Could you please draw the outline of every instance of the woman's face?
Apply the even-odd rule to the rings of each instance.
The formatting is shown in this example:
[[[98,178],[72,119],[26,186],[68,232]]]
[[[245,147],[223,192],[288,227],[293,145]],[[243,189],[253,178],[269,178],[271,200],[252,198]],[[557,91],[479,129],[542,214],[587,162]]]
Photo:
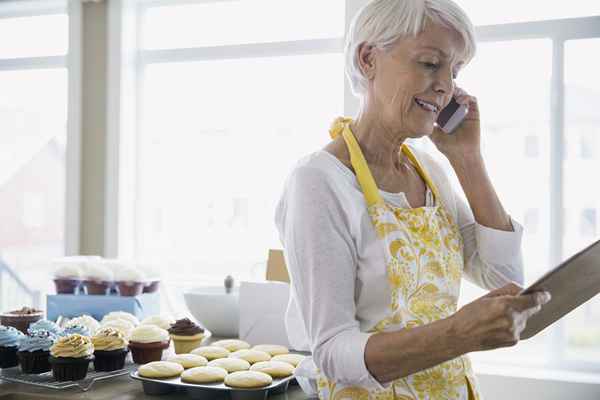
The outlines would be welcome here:
[[[423,32],[416,37],[399,39],[390,49],[381,49],[365,46],[361,46],[361,61],[369,79],[369,87],[367,97],[367,108],[375,112],[377,120],[391,133],[399,133],[413,137],[421,137],[432,133],[438,114],[450,102],[454,89],[454,80],[462,64],[463,45],[460,35],[453,30],[437,24],[428,23]]]

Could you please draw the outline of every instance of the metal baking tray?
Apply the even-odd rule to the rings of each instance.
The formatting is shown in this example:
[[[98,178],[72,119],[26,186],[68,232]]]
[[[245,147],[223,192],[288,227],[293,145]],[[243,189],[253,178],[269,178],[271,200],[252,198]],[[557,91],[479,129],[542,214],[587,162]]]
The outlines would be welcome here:
[[[186,392],[190,399],[197,400],[227,399],[236,400],[265,400],[270,395],[280,394],[285,393],[294,377],[290,376],[282,379],[273,379],[271,385],[262,388],[252,389],[244,389],[230,388],[223,383],[207,384],[194,384],[182,382],[180,377],[168,379],[155,379],[140,377],[137,370],[130,373],[130,377],[136,380],[141,381],[144,393],[148,395],[164,395],[176,392]]]
[[[108,372],[96,372],[91,365],[86,377],[82,380],[76,381],[59,382],[54,379],[52,371],[39,374],[24,374],[19,367],[4,369],[0,369],[0,379],[9,382],[57,390],[61,390],[75,387],[80,389],[81,391],[86,392],[91,389],[95,382],[103,380],[117,377],[129,374],[133,370],[138,367],[133,364],[126,364],[124,368],[119,370]]]

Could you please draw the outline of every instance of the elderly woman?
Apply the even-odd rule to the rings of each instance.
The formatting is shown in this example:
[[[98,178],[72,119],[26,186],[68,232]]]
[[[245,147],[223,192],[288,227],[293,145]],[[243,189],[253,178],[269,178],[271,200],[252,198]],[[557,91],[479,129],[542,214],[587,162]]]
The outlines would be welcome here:
[[[454,85],[456,76],[475,54],[473,26],[463,11],[450,0],[373,0],[357,13],[346,39],[347,74],[355,94],[361,98],[360,114],[354,119],[338,118],[329,131],[333,140],[323,149],[303,158],[290,174],[276,212],[276,220],[292,282],[292,293],[285,322],[292,347],[313,352],[297,369],[297,376],[311,379],[321,399],[476,399],[482,398],[467,353],[516,345],[528,318],[549,300],[549,293],[519,295],[523,281],[521,246],[522,227],[506,213],[488,176],[481,153],[479,113],[476,99]],[[454,192],[446,174],[429,154],[405,144],[407,138],[430,138],[438,149],[450,161],[468,201],[468,205]],[[466,118],[450,136],[435,125],[438,114],[453,98],[470,108]],[[462,276],[491,292],[456,311]]]

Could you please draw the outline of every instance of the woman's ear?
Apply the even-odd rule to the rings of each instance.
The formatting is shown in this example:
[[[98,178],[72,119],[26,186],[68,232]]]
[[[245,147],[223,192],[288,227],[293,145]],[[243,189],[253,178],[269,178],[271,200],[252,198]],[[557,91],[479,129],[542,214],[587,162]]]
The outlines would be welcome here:
[[[376,48],[374,45],[364,42],[359,45],[358,50],[358,55],[359,65],[364,75],[368,80],[372,80],[375,76],[375,52]]]

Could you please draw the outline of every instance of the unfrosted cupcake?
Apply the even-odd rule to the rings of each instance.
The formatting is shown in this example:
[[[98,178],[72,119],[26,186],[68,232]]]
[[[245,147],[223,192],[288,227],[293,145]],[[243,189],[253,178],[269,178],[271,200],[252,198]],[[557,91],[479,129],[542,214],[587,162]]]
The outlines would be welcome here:
[[[63,329],[59,327],[55,322],[44,319],[41,319],[30,325],[27,333],[30,334],[38,330],[47,331],[51,333],[56,336],[60,336],[63,332]]]
[[[96,371],[105,371],[105,372],[118,370],[124,368],[125,359],[129,351],[128,348],[128,341],[121,332],[113,328],[108,327],[100,329],[92,339],[93,347],[94,345],[94,367]]]
[[[99,328],[100,326],[99,322],[94,318],[88,315],[83,315],[72,319],[67,323],[66,328],[79,325],[86,327],[89,331],[90,335],[93,336]]]
[[[51,365],[54,379],[60,382],[81,380],[85,378],[89,367],[89,363],[93,360],[94,349],[91,338],[75,334],[59,338],[50,349],[50,354],[49,361]]]
[[[176,321],[168,330],[169,333],[174,342],[175,350],[175,354],[183,354],[188,353],[200,346],[204,336],[204,329],[199,326],[187,318],[183,318]]]
[[[152,325],[141,325],[136,328],[133,331],[130,338],[129,347],[132,353],[133,361],[138,364],[145,364],[154,361],[161,361],[163,350],[169,347],[170,340],[168,331]]]
[[[76,294],[82,281],[82,276],[84,265],[87,257],[65,257],[53,261],[54,273],[54,281],[57,294]]]
[[[56,336],[47,331],[37,330],[28,335],[27,335],[20,339],[19,344],[19,348],[17,353],[22,372],[26,374],[38,374],[50,371],[51,369],[49,362],[50,349],[56,340]]]
[[[43,311],[28,307],[24,307],[19,310],[11,311],[0,315],[0,323],[1,325],[14,327],[26,335],[28,329],[31,324],[43,318]]]
[[[130,338],[131,334],[135,327],[129,320],[117,318],[115,319],[111,319],[107,321],[104,321],[101,325],[102,328],[110,327],[114,329],[118,330],[123,334],[125,338]]]
[[[145,276],[143,272],[137,268],[129,265],[115,271],[115,281],[121,296],[127,296],[131,297],[140,295],[143,291],[145,284]]]
[[[167,316],[161,315],[155,315],[146,318],[140,323],[143,325],[154,325],[159,327],[160,328],[168,330],[171,326],[171,325],[175,323],[175,320]]]
[[[110,320],[117,319],[124,319],[130,322],[134,327],[139,325],[140,323],[137,317],[130,313],[122,311],[112,311],[114,312],[110,312],[104,316],[101,322],[101,324]]]
[[[113,282],[113,271],[103,264],[103,260],[95,260],[95,261],[88,263],[83,274],[83,283],[86,289],[88,295],[107,295]]]
[[[24,336],[22,332],[13,327],[0,326],[0,368],[10,368],[18,365],[18,360],[17,353],[20,340]]]

